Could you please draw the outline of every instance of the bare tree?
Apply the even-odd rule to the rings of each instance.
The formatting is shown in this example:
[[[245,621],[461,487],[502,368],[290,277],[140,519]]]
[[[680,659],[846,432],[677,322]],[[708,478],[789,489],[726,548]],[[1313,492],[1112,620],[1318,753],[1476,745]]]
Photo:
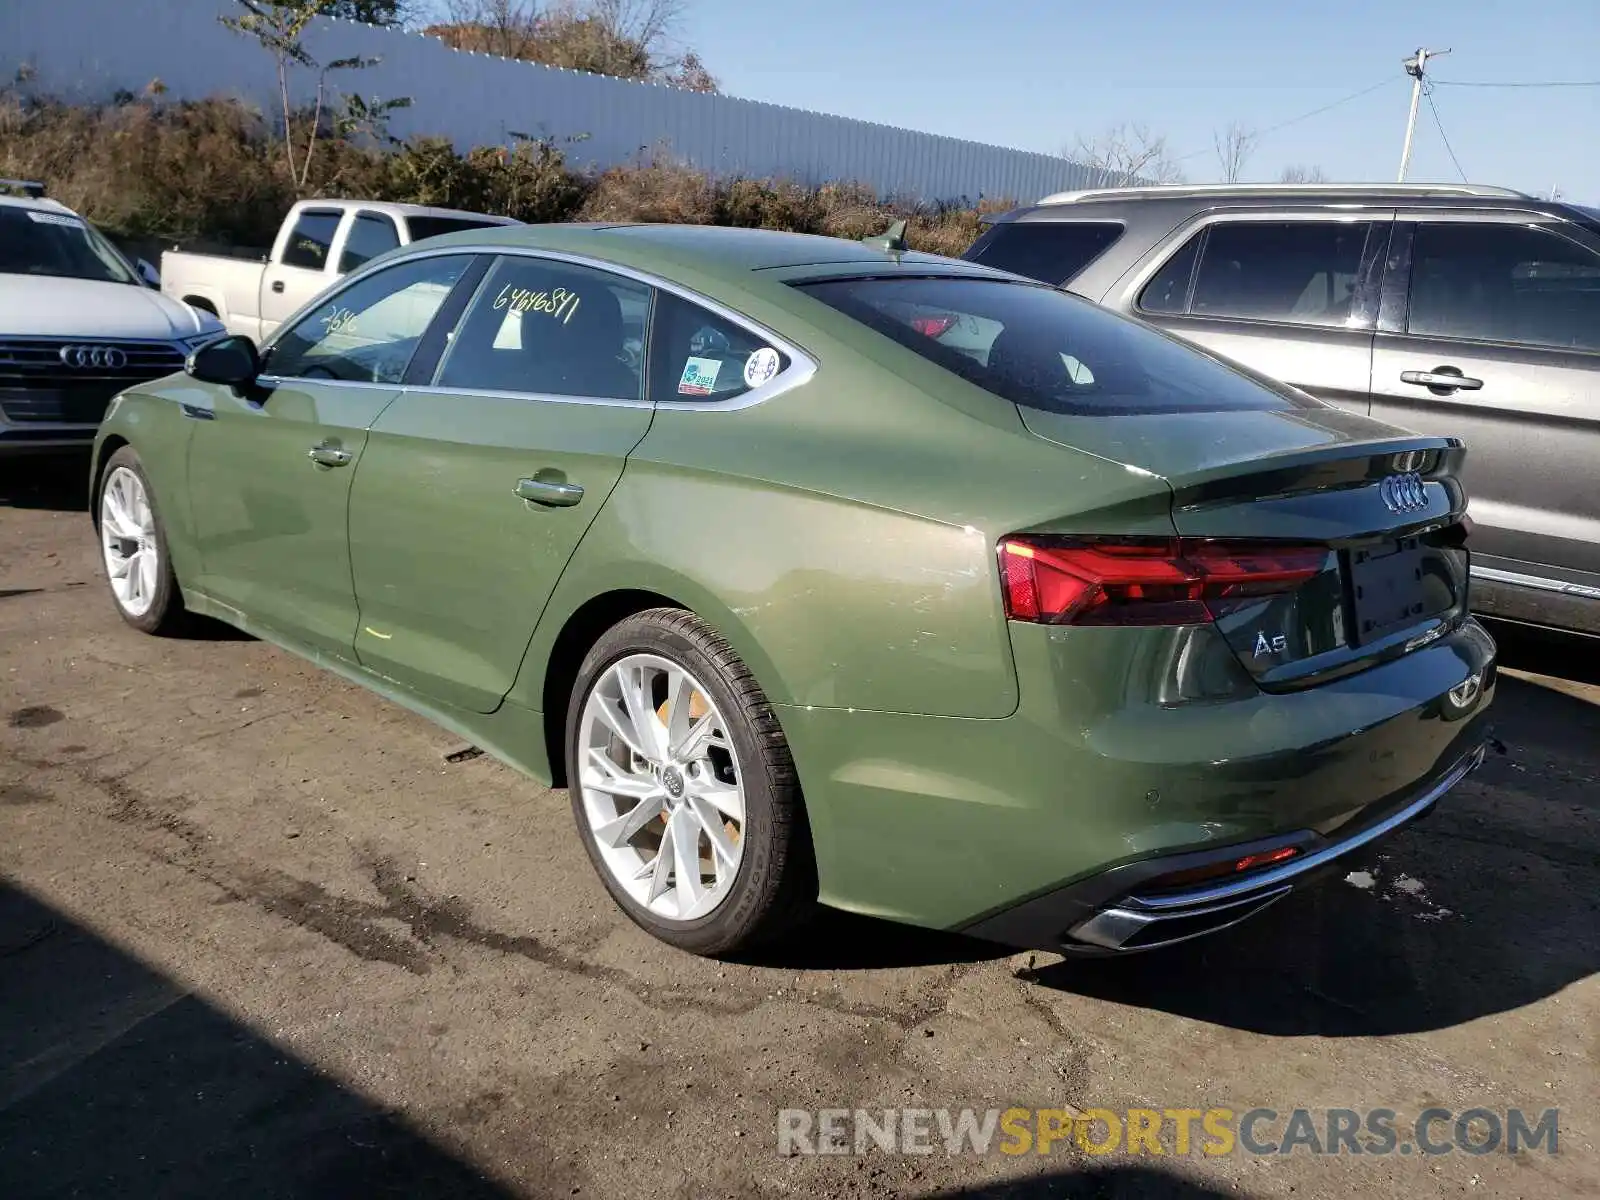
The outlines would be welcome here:
[[[1259,140],[1259,136],[1255,130],[1235,121],[1229,124],[1225,130],[1213,132],[1214,148],[1222,174],[1222,181],[1226,183],[1238,183],[1242,179],[1245,167]]]
[[[535,59],[540,43],[540,14],[537,4],[529,0],[446,0],[445,9],[449,19],[446,23],[430,26],[423,32],[439,38],[458,49],[517,59]]]
[[[1109,181],[1121,186],[1183,182],[1183,175],[1164,135],[1155,135],[1142,123],[1119,123],[1108,128],[1102,135],[1092,138],[1079,134],[1074,143],[1063,151],[1064,157],[1105,173]]]
[[[1328,182],[1328,177],[1319,166],[1312,165],[1292,164],[1282,170],[1279,177],[1279,181],[1285,183],[1303,183],[1312,184]]]

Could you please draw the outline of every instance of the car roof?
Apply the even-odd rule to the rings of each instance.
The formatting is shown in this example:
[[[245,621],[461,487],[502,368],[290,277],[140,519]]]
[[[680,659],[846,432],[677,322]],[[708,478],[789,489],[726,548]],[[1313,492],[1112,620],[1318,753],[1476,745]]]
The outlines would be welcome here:
[[[0,194],[0,206],[14,207],[44,212],[77,216],[73,211],[57,201],[46,197],[23,197]]]
[[[1169,185],[1096,189],[1059,193],[986,219],[984,224],[1063,221],[1103,218],[1113,213],[1141,212],[1183,215],[1216,209],[1293,208],[1356,208],[1373,207],[1507,209],[1570,212],[1574,207],[1560,201],[1547,201],[1509,188],[1468,184],[1370,182],[1366,183]]]
[[[432,247],[456,245],[484,248],[522,248],[571,253],[668,275],[688,269],[702,276],[749,286],[760,273],[775,280],[839,274],[885,273],[891,274],[954,270],[971,275],[1002,275],[992,269],[936,255],[907,251],[898,253],[861,242],[826,236],[734,227],[653,224],[565,223],[480,229],[429,240]]]

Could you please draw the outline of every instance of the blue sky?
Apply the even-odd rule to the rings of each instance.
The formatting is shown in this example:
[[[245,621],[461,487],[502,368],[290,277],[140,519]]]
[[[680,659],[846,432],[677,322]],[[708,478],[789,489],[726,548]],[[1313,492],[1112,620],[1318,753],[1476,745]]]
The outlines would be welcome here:
[[[1554,186],[1579,202],[1600,203],[1600,88],[1489,88],[1442,86],[1450,81],[1600,80],[1600,0],[1489,3],[1485,0],[1415,0],[1411,3],[1214,0],[1210,3],[932,0],[687,0],[680,40],[697,50],[729,94],[1032,150],[1059,152],[1080,132],[1091,136],[1117,121],[1139,121],[1168,137],[1192,182],[1218,178],[1211,134],[1234,120],[1263,130],[1387,79],[1393,81],[1370,94],[1265,137],[1247,166],[1246,178],[1274,179],[1287,163],[1317,164],[1333,179],[1393,179],[1398,164],[1410,91],[1400,62],[1420,45],[1453,50],[1428,68],[1444,130],[1470,180],[1544,192]],[[1425,99],[1420,109],[1410,179],[1459,179]]]

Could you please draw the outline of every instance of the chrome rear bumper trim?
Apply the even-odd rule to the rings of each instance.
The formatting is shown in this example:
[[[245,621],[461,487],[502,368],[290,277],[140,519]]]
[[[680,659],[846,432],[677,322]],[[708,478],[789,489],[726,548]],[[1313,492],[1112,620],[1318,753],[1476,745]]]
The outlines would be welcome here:
[[[1154,948],[1226,928],[1284,896],[1301,877],[1381,837],[1422,814],[1478,766],[1485,758],[1487,746],[1479,746],[1464,756],[1414,800],[1381,821],[1357,833],[1282,866],[1230,882],[1180,893],[1143,897],[1134,894],[1080,923],[1070,931],[1070,937],[1082,943],[1118,951],[1154,924],[1215,915],[1216,923],[1168,940],[1152,939],[1136,948]],[[1235,917],[1229,910],[1239,909]]]

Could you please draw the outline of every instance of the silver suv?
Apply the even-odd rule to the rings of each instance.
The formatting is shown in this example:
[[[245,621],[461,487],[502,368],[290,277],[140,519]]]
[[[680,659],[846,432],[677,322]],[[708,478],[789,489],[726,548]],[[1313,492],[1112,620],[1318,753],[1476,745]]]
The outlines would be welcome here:
[[[1570,630],[1600,634],[1600,211],[1490,187],[1374,184],[1150,187],[1063,193],[995,217],[964,257],[1066,288],[1329,401],[1418,432],[1459,436],[1468,446],[1466,481],[1471,498],[1474,609],[1501,617]]]

